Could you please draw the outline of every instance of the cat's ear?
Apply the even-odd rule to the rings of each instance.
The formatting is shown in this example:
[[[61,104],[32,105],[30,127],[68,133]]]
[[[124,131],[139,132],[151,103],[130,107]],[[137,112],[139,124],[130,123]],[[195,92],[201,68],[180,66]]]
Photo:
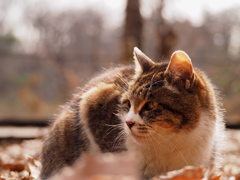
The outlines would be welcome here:
[[[183,51],[175,51],[172,55],[168,66],[165,73],[167,73],[171,77],[174,82],[181,81],[185,82],[186,83],[185,86],[188,87],[189,87],[194,78],[194,72],[191,60],[187,54]]]
[[[134,53],[133,51],[135,62],[136,69],[135,67],[136,72],[146,72],[146,71],[150,70],[150,69],[155,63],[140,50],[136,47],[134,47]]]

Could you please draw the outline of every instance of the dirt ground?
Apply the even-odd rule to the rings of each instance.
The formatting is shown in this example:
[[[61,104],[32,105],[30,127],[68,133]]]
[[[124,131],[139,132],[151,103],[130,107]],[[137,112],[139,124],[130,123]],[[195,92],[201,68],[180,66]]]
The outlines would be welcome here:
[[[0,180],[35,180],[38,178],[41,165],[39,158],[39,156],[42,144],[42,139],[27,140],[5,139],[0,141]],[[228,139],[225,145],[224,152],[224,158],[223,166],[221,170],[221,179],[238,180],[240,179],[240,130],[227,130],[227,135]],[[206,178],[209,179],[219,180],[219,176],[214,178]],[[199,176],[199,178],[188,178],[189,179],[201,179],[204,177]],[[77,179],[82,179],[79,175]],[[185,178],[176,179],[183,180],[187,178]],[[164,178],[167,179],[175,179],[173,178]],[[116,165],[120,167],[120,164]],[[110,179],[105,177],[104,179]],[[193,172],[196,174],[196,171]]]

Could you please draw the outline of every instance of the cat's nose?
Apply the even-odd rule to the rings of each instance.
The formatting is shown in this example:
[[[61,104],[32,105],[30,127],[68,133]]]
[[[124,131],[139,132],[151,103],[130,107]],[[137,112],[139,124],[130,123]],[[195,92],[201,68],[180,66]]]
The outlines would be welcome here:
[[[130,130],[132,128],[135,123],[132,121],[126,121],[126,123]]]

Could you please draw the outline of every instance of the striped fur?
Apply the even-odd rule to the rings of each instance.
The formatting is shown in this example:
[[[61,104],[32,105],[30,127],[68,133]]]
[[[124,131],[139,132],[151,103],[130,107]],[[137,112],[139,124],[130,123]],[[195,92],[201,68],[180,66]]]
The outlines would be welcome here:
[[[101,74],[92,80],[74,96],[73,100],[62,110],[62,112],[52,125],[50,132],[44,143],[42,153],[42,165],[41,178],[46,179],[54,174],[64,167],[71,165],[86,154],[93,154],[111,152],[116,153],[124,151],[128,151],[136,153],[137,160],[142,177],[147,178],[181,168],[187,165],[199,166],[200,165],[209,166],[213,161],[219,159],[215,156],[221,151],[219,145],[222,143],[223,127],[222,117],[218,105],[215,91],[204,73],[193,67],[190,58],[184,52],[180,51],[175,52],[172,56],[169,63],[155,63],[139,50],[134,48],[135,66],[126,66],[115,68]]]

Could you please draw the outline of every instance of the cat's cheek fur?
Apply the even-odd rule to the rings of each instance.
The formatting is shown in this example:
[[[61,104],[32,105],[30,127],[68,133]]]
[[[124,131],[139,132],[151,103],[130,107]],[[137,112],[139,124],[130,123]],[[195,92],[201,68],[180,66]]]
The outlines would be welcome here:
[[[174,126],[175,125],[171,122],[161,121],[157,122],[156,122],[154,126],[156,128],[153,128],[158,130],[156,131],[161,131],[163,128],[168,129],[169,129],[170,132],[173,128]]]
[[[145,144],[141,144],[137,143],[131,138],[127,136],[127,146],[129,150],[133,150],[138,154],[137,157],[142,157],[138,159],[139,163],[139,167],[143,173],[144,177],[150,177],[157,174],[163,174],[169,171],[179,169],[186,165],[190,165],[197,166],[200,164],[205,166],[209,166],[210,161],[209,160],[214,154],[214,144],[215,140],[219,140],[218,132],[220,127],[216,127],[215,119],[212,119],[208,112],[202,112],[197,126],[191,131],[186,131],[182,130],[177,133],[171,132],[167,129],[162,128],[162,131],[157,133],[159,134],[155,136],[151,136],[151,140],[150,140]]]

